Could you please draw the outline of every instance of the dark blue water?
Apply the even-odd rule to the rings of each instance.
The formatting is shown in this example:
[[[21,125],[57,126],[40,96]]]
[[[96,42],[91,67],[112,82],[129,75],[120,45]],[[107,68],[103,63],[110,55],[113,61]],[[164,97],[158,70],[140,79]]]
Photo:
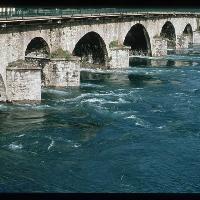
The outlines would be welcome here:
[[[81,72],[81,88],[49,89],[43,89],[43,100],[41,105],[16,105],[0,104],[0,192],[200,192],[200,84],[200,60],[198,56],[187,55],[183,56],[171,56],[171,61],[163,65],[149,65],[149,60],[145,62],[139,62],[128,69],[108,71]]]

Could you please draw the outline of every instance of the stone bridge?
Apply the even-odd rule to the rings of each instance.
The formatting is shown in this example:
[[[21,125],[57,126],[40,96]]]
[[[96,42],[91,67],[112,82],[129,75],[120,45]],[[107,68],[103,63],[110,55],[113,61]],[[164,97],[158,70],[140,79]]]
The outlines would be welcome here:
[[[129,54],[142,54],[152,56],[163,56],[169,53],[169,49],[177,49],[188,48],[189,44],[196,43],[200,43],[200,38],[199,23],[200,15],[196,14],[180,13],[147,13],[145,14],[133,13],[127,14],[116,14],[94,15],[52,17],[0,20],[0,41],[1,45],[0,52],[0,101],[41,101],[41,85],[50,86],[79,86],[80,66],[90,64],[110,68],[125,68],[129,66]],[[59,50],[70,55],[68,59],[58,58],[53,58],[54,52],[59,52]],[[25,62],[21,61],[28,60]]]

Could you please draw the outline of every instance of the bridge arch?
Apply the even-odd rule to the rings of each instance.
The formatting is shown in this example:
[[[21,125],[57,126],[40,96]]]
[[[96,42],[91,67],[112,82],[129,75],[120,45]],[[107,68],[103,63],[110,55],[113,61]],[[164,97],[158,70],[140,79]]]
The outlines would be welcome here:
[[[25,53],[25,56],[28,57],[37,57],[37,56],[46,58],[47,57],[48,57],[50,53],[50,49],[48,43],[41,37],[36,37],[32,39],[27,46]]]
[[[133,54],[142,54],[151,56],[151,47],[150,38],[148,33],[146,29],[142,24],[138,23],[134,25],[133,25],[125,37],[124,41],[124,45],[127,46],[131,46],[131,51],[132,49]]]
[[[162,27],[161,31],[160,36],[166,39],[167,41],[167,48],[170,49],[175,49],[176,45],[176,34],[174,26],[170,21],[167,21]]]
[[[190,23],[188,23],[185,27],[184,32],[183,30],[183,35],[188,36],[189,41],[187,41],[191,43],[193,40],[193,32],[192,27]]]
[[[85,61],[85,62],[94,64],[105,65],[108,57],[108,53],[107,50],[106,45],[102,37],[97,33],[93,31],[86,33],[76,44],[74,49],[72,53],[75,56],[81,57],[81,61]]]
[[[190,23],[188,23],[185,27],[184,31],[183,29],[183,34],[190,35],[194,34],[193,33],[192,27]]]
[[[185,27],[183,31],[183,37],[185,38],[186,42],[185,42],[187,46],[185,47],[189,47],[192,42],[193,44],[193,32],[192,27],[190,23],[188,23]]]

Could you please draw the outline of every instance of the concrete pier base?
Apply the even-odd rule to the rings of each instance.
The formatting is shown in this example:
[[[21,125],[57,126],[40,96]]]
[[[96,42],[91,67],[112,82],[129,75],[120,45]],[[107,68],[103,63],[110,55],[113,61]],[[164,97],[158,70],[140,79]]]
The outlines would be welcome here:
[[[0,102],[5,102],[6,100],[6,90],[4,82],[2,77],[0,73]]]
[[[42,71],[43,78],[43,82],[44,86],[51,87],[49,86],[57,87],[76,86],[80,86],[80,59],[76,57],[72,57],[74,58],[70,58],[70,60],[60,59],[50,59],[45,65]]]
[[[187,50],[189,46],[190,43],[191,45],[192,41],[192,37],[189,35],[181,34],[183,35],[177,35],[177,39],[176,42],[177,40],[176,47],[176,53],[179,54],[188,53],[188,50]]]
[[[165,38],[161,37],[155,37],[154,36],[153,41],[152,45],[153,43],[152,50],[152,56],[163,56],[167,55],[167,40]]]
[[[7,90],[7,100],[10,102],[25,102],[30,103],[35,102],[33,103],[42,101],[41,100],[41,68],[37,65],[31,62],[27,62],[22,60],[14,62],[13,62],[8,65],[6,70]]]
[[[200,44],[200,31],[194,31],[193,34],[193,43],[198,44]]]
[[[131,47],[113,47],[115,48],[110,48],[110,58],[111,56],[110,64],[110,68],[128,68],[129,66],[129,49],[130,51]]]

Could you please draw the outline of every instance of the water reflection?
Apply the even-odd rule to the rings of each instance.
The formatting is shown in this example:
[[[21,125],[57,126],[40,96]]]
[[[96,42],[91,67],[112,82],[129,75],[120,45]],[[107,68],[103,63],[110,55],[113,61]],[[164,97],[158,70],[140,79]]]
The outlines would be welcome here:
[[[153,58],[154,57],[138,58],[140,57],[134,58],[130,58],[130,66],[133,67],[164,67],[168,68],[175,67],[187,67],[193,65],[194,61],[192,60],[181,60],[176,57],[171,56],[169,57]]]
[[[96,82],[103,81],[110,78],[111,75],[106,73],[99,73],[101,74],[97,73],[89,73],[85,71],[82,71],[80,75],[80,78],[81,82],[88,80],[93,81],[98,81]]]
[[[130,57],[129,61],[129,65],[132,67],[139,67],[137,66],[141,67],[145,67],[150,65],[151,61],[149,59],[140,57]]]
[[[132,86],[133,84],[136,87],[144,87],[145,85],[160,84],[164,82],[158,78],[151,75],[145,74],[129,74],[128,77]]]
[[[22,106],[18,107],[19,106],[10,105],[6,106],[6,104],[5,107],[7,107],[8,111],[7,112],[3,111],[0,111],[0,117],[1,121],[0,128],[0,133],[4,133],[15,132],[15,131],[19,132],[23,130],[26,130],[31,129],[36,125],[41,125],[46,120],[45,113],[44,111],[38,110],[30,107],[26,108]]]

